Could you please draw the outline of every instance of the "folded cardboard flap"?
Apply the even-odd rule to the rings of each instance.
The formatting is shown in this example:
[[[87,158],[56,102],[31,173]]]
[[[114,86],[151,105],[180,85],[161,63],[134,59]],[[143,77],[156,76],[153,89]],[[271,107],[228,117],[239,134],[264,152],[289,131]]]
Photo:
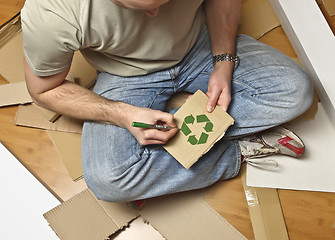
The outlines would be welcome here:
[[[213,146],[213,144],[221,138],[229,126],[234,122],[233,118],[220,107],[216,107],[213,112],[209,113],[206,110],[206,105],[208,98],[204,93],[199,90],[191,97],[190,97],[178,111],[173,115],[177,126],[180,130],[167,144],[163,146],[171,155],[187,169],[188,169],[204,154]]]
[[[86,189],[72,198],[46,213],[44,215],[51,227],[62,240],[82,240],[105,239],[120,229],[124,228],[131,221],[141,215],[145,219],[161,233],[166,239],[173,240],[201,240],[205,239],[218,240],[228,240],[247,239],[216,212],[202,199],[201,191],[195,191],[160,197],[148,200],[143,210],[137,211],[133,208],[125,203],[114,203],[106,202],[96,199],[94,195],[90,190]]]

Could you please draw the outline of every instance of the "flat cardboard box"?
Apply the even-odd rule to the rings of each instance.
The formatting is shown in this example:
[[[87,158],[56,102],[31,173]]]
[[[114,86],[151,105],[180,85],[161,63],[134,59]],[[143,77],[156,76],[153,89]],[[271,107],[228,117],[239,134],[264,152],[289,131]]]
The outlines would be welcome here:
[[[201,191],[196,191],[161,197],[148,200],[144,208],[138,211],[125,203],[113,203],[97,200],[93,194],[87,189],[64,203],[44,214],[50,225],[59,237],[63,240],[78,240],[105,239],[117,231],[127,226],[130,221],[140,216],[146,220],[156,229],[160,232],[165,239],[174,240],[201,240],[206,239],[219,240],[224,240],[247,239],[216,212],[203,200]]]
[[[176,125],[180,130],[167,144],[163,146],[173,157],[187,169],[188,169],[204,154],[212,147],[215,142],[222,138],[228,127],[234,123],[233,118],[220,107],[218,105],[211,114],[206,111],[206,105],[208,98],[204,93],[199,90],[188,99],[174,115],[174,118]]]

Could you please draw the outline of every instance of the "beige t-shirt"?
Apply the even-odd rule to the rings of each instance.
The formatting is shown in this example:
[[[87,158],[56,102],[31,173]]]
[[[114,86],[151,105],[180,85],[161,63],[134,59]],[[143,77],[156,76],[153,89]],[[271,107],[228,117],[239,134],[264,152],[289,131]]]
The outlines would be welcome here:
[[[152,18],[147,16],[142,12],[120,8],[110,0],[27,0],[21,14],[25,56],[30,67],[35,74],[41,76],[47,76],[59,73],[70,66],[74,51],[80,50],[87,61],[99,70],[122,76],[142,75],[170,67],[180,62],[194,44],[203,26],[203,15],[201,6],[202,0],[172,0],[160,7],[159,15]]]

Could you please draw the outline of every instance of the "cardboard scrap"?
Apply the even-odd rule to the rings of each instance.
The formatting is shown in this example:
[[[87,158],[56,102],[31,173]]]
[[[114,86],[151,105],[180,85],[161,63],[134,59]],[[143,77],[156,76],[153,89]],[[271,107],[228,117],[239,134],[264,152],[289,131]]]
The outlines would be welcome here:
[[[233,124],[234,121],[232,117],[228,114],[220,107],[216,107],[212,113],[208,113],[206,110],[207,96],[202,92],[199,89],[193,96],[189,98],[181,108],[173,115],[177,126],[180,130],[167,144],[163,146],[169,153],[187,169],[188,169],[204,154],[212,147],[215,142],[222,138],[228,127]]]
[[[81,157],[81,134],[70,133],[66,132],[54,131],[46,130],[55,147],[72,179],[72,180],[76,181],[82,178],[83,174],[82,170]]]
[[[240,34],[245,34],[257,39],[261,37],[268,32],[277,27],[281,25],[270,5],[268,0],[244,0],[242,4],[241,11],[241,17],[238,32]]]
[[[61,240],[75,240],[79,239],[84,240],[101,239],[101,240],[105,239],[110,235],[114,233],[121,228],[127,226],[130,221],[140,215],[135,211],[128,207],[123,203],[110,203],[107,207],[102,205],[101,201],[97,200],[93,194],[88,189],[76,195],[72,198],[46,213],[44,215],[51,227],[56,233]]]
[[[166,239],[173,240],[201,240],[206,239],[219,240],[224,240],[247,239],[224,219],[210,207],[204,201],[200,195],[201,191],[189,192],[156,198],[148,201],[143,209],[138,211],[124,203],[114,203],[97,200],[91,191],[87,189],[72,198],[46,213],[44,215],[52,228],[62,240],[74,240],[79,239],[83,240],[100,239],[105,239],[120,229],[128,225],[128,223],[139,216],[145,219],[161,233]]]
[[[26,83],[24,82],[16,82],[18,83],[14,83],[4,84],[0,85],[0,107],[13,105],[31,103],[32,101],[31,97],[30,96],[26,87]]]
[[[14,121],[16,125],[22,126],[26,126],[36,128],[53,130],[74,133],[82,133],[82,127],[83,121],[67,117],[68,116],[62,116],[54,123],[51,122],[31,104],[26,105],[19,105]]]

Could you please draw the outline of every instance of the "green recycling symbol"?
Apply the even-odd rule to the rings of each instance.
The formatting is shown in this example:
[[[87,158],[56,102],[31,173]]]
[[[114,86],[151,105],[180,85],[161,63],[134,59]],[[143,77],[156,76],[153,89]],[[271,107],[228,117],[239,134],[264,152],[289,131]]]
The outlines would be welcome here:
[[[207,142],[209,136],[210,135],[206,134],[213,131],[213,124],[205,114],[201,114],[196,116],[196,118],[191,114],[187,116],[184,119],[181,129],[182,133],[186,136],[188,136],[188,140],[187,140],[191,145],[195,145],[204,144]],[[193,124],[195,123],[195,118],[197,124],[201,123],[205,123],[205,125],[203,128],[206,132],[202,132],[199,138],[198,140],[195,135],[190,135],[192,132],[188,126],[190,124],[194,125]]]

